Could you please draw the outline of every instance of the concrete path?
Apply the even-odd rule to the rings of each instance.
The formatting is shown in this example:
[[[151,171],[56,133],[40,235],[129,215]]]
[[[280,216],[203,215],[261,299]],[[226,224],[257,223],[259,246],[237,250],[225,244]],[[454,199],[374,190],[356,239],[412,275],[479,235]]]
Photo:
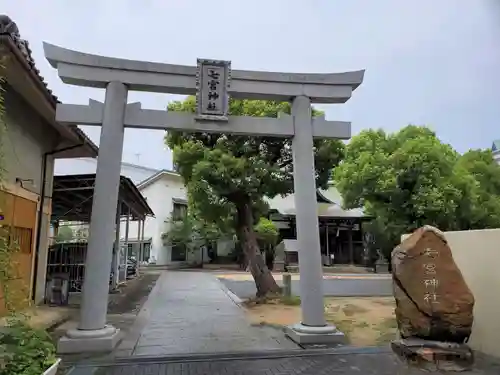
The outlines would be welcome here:
[[[131,330],[116,351],[116,357],[137,356],[160,356],[176,354],[209,353],[236,351],[269,350],[278,349],[293,349],[297,347],[279,331],[269,328],[251,326],[245,318],[243,309],[231,299],[227,290],[215,275],[209,273],[177,271],[163,271]]]
[[[335,296],[339,297],[356,296],[393,296],[392,285],[392,280],[390,276],[384,275],[376,276],[372,275],[368,276],[362,275],[331,275],[324,277],[323,284],[324,292],[325,296]],[[234,294],[243,299],[254,297],[256,293],[255,283],[243,276],[234,276],[224,275],[219,278]],[[295,295],[300,295],[299,279],[292,279],[292,293]],[[282,278],[276,278],[277,284],[282,285]]]

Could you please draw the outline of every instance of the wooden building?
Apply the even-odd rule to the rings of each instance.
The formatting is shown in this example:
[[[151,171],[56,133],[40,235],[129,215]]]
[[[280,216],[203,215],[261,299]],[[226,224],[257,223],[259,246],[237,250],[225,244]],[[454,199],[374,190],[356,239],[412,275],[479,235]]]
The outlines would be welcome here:
[[[317,201],[320,242],[324,265],[332,265],[331,255],[333,254],[333,264],[369,265],[369,255],[364,245],[363,223],[371,219],[369,216],[365,215],[361,209],[342,210],[342,198],[332,183],[327,190],[317,190]],[[269,201],[271,209],[270,218],[276,224],[280,231],[280,241],[286,239],[297,239],[296,230],[294,196],[291,194],[285,197],[277,197]],[[298,253],[294,251],[287,255],[288,263],[298,263]]]

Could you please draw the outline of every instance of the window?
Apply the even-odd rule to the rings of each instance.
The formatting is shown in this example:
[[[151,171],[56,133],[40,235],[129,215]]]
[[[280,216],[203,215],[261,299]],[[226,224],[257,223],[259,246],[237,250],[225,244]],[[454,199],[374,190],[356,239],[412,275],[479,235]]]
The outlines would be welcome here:
[[[128,244],[127,247],[128,247],[127,252],[127,257],[129,258],[135,256],[135,254],[133,253],[135,253],[133,244]]]
[[[185,204],[173,202],[173,212],[172,216],[174,221],[183,220],[186,215],[187,211],[187,205]]]
[[[150,256],[150,252],[151,244],[149,243],[144,243],[143,246],[143,250],[142,255],[140,260],[145,262],[149,261]]]
[[[186,247],[182,244],[177,244],[172,246],[171,251],[171,261],[186,261]]]

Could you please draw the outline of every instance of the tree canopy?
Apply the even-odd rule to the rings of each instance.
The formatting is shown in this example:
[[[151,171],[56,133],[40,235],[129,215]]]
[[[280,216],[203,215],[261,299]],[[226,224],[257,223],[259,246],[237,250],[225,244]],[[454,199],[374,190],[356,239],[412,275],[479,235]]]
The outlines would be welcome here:
[[[250,262],[250,268],[255,279],[258,274],[266,274],[265,265],[261,260],[256,237],[253,227],[266,210],[265,197],[290,194],[293,190],[293,172],[291,139],[283,139],[272,137],[252,137],[227,134],[187,133],[173,131],[168,133],[165,141],[173,151],[174,159],[178,171],[185,181],[193,208],[203,220],[233,227],[246,255]],[[325,187],[331,175],[331,169],[342,159],[344,146],[342,142],[335,140],[315,140],[315,156],[317,187]],[[289,103],[255,100],[236,100],[230,99],[229,115],[260,117],[277,117],[279,112],[290,113],[291,107]],[[196,104],[195,98],[191,96],[181,102],[173,102],[167,107],[171,111],[195,112]],[[257,284],[259,292],[265,293],[265,286],[260,290]],[[313,115],[318,115],[318,111],[313,111]]]
[[[344,161],[334,171],[336,186],[343,197],[346,208],[364,208],[366,213],[373,216],[374,220],[368,227],[376,237],[377,245],[387,255],[399,241],[401,234],[409,232],[425,224],[433,225],[443,230],[460,230],[500,227],[500,168],[495,162],[490,151],[472,150],[460,156],[450,145],[442,143],[433,131],[426,127],[410,125],[393,134],[388,134],[381,130],[366,130],[353,137],[346,148]]]

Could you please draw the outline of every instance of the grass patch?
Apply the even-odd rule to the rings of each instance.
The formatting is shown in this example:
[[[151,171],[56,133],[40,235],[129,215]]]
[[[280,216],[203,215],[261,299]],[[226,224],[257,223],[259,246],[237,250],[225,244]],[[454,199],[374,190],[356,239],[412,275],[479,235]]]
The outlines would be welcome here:
[[[264,297],[257,297],[248,299],[242,303],[246,306],[251,307],[257,305],[265,305],[263,304],[272,305],[300,306],[301,302],[300,297],[296,296],[285,296],[277,294],[271,294]]]
[[[333,322],[327,315],[327,321],[334,324],[339,330],[348,336],[352,331],[354,327],[353,326],[353,321],[349,319],[343,319],[339,320],[335,319],[337,321]]]
[[[301,302],[301,301],[300,297],[296,296],[282,296],[280,299],[281,303],[288,306],[300,306]]]
[[[356,324],[356,327],[359,328],[366,328],[371,327],[369,326],[371,325],[366,322],[360,322]]]
[[[395,304],[393,298],[383,297],[336,297],[334,298],[325,298],[325,316],[327,321],[335,326],[346,335],[350,344],[354,346],[366,346],[385,345],[397,336],[397,326],[394,314]],[[277,328],[294,324],[302,320],[299,297],[285,297],[278,294],[261,299],[253,299],[246,302],[247,316],[253,326],[265,326]]]
[[[373,303],[376,304],[383,306],[387,306],[394,307],[395,302],[394,301],[392,298],[390,299],[375,299],[374,298]]]
[[[382,345],[390,343],[392,340],[396,339],[398,331],[397,322],[394,317],[390,317],[385,319],[375,328],[378,330],[379,334],[376,341],[378,345]]]
[[[346,305],[342,307],[342,309],[343,313],[347,316],[353,316],[357,314],[362,314],[368,312],[369,310],[363,307],[359,306],[355,304],[346,304]]]

